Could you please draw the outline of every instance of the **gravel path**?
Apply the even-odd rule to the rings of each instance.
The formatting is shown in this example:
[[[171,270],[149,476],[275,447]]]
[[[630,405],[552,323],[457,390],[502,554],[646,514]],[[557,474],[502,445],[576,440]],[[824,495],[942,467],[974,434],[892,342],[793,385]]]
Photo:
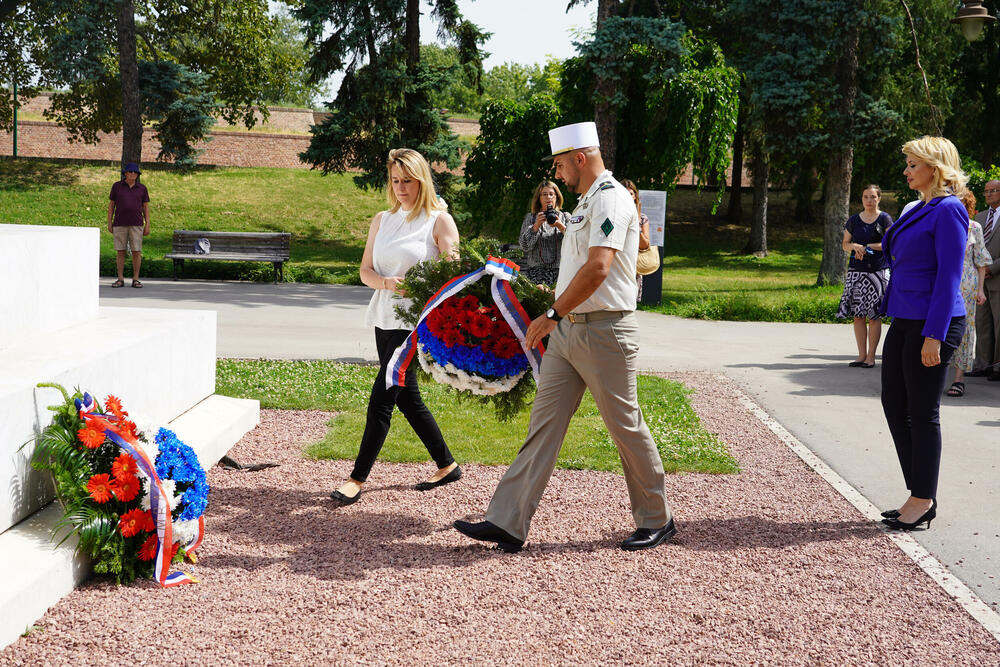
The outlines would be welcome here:
[[[360,503],[336,510],[325,495],[349,473],[350,462],[311,462],[298,456],[302,446],[323,436],[328,413],[263,411],[261,425],[231,452],[240,461],[278,460],[283,466],[255,473],[212,469],[206,540],[196,572],[202,583],[161,591],[148,581],[124,589],[102,582],[87,583],[55,606],[38,623],[40,629],[0,652],[0,664],[352,664],[545,663],[997,665],[1000,646],[870,523],[791,453],[764,425],[736,405],[731,386],[712,375],[670,375],[697,390],[692,400],[704,423],[729,444],[744,470],[739,476],[673,475],[666,482],[680,532],[671,544],[647,552],[623,553],[615,545],[632,530],[624,482],[612,473],[557,470],[548,487],[524,551],[511,556],[467,540],[449,527],[453,518],[480,517],[504,468],[467,465],[463,481],[425,494],[410,489],[432,466],[377,464]]]

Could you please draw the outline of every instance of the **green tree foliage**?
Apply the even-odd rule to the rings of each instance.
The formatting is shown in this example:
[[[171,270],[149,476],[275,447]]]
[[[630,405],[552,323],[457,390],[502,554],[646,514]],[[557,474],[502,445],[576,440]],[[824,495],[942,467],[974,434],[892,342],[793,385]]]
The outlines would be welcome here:
[[[438,37],[449,39],[457,49],[460,61],[478,87],[482,65],[479,47],[489,37],[461,16],[455,0],[436,0],[424,4],[416,0],[383,0],[375,3],[362,0],[304,0],[292,12],[306,24],[306,35],[314,50],[309,65],[313,81],[318,81],[335,72],[344,71],[344,78],[335,100],[328,105],[332,114],[320,125],[314,127],[311,145],[300,157],[325,173],[357,168],[362,171],[354,180],[362,187],[382,187],[386,180],[384,163],[389,149],[404,146],[418,150],[431,162],[452,169],[459,165],[461,144],[431,102],[432,94],[447,83],[444,71],[420,61],[419,10],[422,4],[428,5],[439,27]],[[439,186],[446,190],[453,179],[445,170],[438,172]]]
[[[264,92],[276,70],[270,43],[273,28],[265,0],[148,0],[135,2],[135,48],[140,70],[139,108],[165,148],[159,157],[191,163],[197,155],[191,145],[204,137],[210,124],[205,123],[206,114],[216,109],[227,121],[255,125],[254,108],[264,100]],[[120,3],[115,0],[26,0],[0,21],[0,34],[6,57],[1,70],[5,76],[16,77],[27,97],[35,92],[26,85],[36,83],[56,90],[46,116],[65,126],[74,140],[97,142],[98,132],[120,132],[125,123],[120,65],[121,46],[118,16]],[[9,129],[12,108],[9,94],[1,97],[0,124]]]
[[[442,47],[435,44],[422,44],[420,48],[421,61],[429,70],[439,72],[443,83],[441,87],[430,92],[429,101],[433,107],[451,112],[466,113],[474,113],[479,111],[481,103],[481,91],[477,90],[474,83],[475,77],[470,77],[460,60],[458,50],[455,46]]]
[[[565,63],[560,102],[564,123],[592,119],[597,74],[616,80],[615,94],[610,100],[617,114],[615,172],[646,186],[670,191],[688,164],[692,164],[702,183],[723,181],[734,133],[738,108],[739,74],[726,64],[720,49],[712,42],[697,38],[680,24],[669,20],[610,17],[591,42],[579,45],[581,55]]]
[[[276,106],[313,108],[324,90],[323,84],[311,81],[307,67],[310,54],[309,47],[304,36],[302,23],[285,11],[280,11],[271,19],[274,27],[269,45],[271,51],[269,85],[263,90],[263,96],[269,104]]]
[[[543,65],[537,64],[525,65],[517,63],[505,63],[491,68],[483,77],[484,100],[494,100],[507,99],[522,103],[540,95],[558,96],[561,86],[562,64],[560,60],[549,57]]]
[[[549,153],[548,130],[561,124],[560,111],[552,97],[540,96],[523,103],[507,99],[488,102],[480,118],[480,138],[468,158],[465,169],[466,188],[462,202],[470,217],[463,223],[463,233],[477,234],[487,232],[503,240],[516,240],[524,214],[529,210],[531,193],[539,181],[550,176],[551,163],[542,159]]]

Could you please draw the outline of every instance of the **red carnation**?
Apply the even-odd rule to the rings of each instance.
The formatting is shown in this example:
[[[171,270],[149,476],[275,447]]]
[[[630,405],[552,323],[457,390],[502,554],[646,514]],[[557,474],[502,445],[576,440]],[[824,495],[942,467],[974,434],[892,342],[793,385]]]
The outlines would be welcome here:
[[[517,340],[511,337],[501,337],[496,341],[491,349],[494,355],[502,359],[509,359],[515,356],[522,351],[520,345]]]
[[[133,475],[128,476],[120,479],[116,479],[111,482],[111,488],[114,494],[119,501],[127,503],[133,500],[138,494],[141,488],[140,482],[137,476]]]
[[[493,322],[489,317],[477,311],[472,317],[467,327],[470,333],[477,338],[483,338],[489,335],[493,328]]]
[[[149,512],[137,508],[129,511],[120,517],[119,530],[124,537],[131,537],[142,531],[147,524]]]
[[[109,474],[98,474],[92,476],[88,482],[86,487],[92,499],[98,503],[104,503],[110,500],[112,496],[112,491]]]
[[[138,552],[138,558],[144,561],[153,560],[156,556],[158,545],[158,540],[157,535],[153,534],[148,536]]]
[[[445,330],[441,336],[441,340],[446,347],[452,347],[464,342],[464,337],[456,331],[452,330]]]

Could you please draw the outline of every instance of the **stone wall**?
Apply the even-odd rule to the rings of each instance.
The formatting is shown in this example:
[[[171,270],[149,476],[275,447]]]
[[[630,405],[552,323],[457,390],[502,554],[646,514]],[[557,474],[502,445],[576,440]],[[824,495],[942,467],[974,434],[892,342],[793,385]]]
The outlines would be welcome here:
[[[311,125],[315,123],[314,112],[310,109],[278,107],[268,107],[270,115],[268,120],[265,124],[259,110],[255,111],[256,127],[270,130],[277,134],[292,132],[300,132],[307,133]],[[21,111],[34,114],[41,114],[50,106],[51,93],[42,93],[37,96],[22,102]],[[225,122],[220,119],[219,124],[225,126]],[[234,129],[247,129],[241,126]]]
[[[310,136],[297,134],[269,134],[254,132],[233,132],[217,131],[211,133],[211,141],[198,145],[206,151],[199,157],[198,164],[224,166],[308,168],[308,165],[299,161],[298,154],[308,148]],[[67,131],[54,123],[37,121],[21,121],[18,125],[18,156],[117,161],[121,159],[121,135],[116,133],[100,133],[100,143],[94,145],[70,142]],[[159,143],[154,140],[152,131],[147,128],[144,133],[142,154],[146,164],[155,161],[160,149]],[[0,155],[9,156],[13,154],[12,134],[0,132]]]

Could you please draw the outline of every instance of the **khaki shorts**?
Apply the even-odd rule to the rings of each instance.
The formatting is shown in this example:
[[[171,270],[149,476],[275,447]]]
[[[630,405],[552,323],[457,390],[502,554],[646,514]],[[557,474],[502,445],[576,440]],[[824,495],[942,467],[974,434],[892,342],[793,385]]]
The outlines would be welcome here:
[[[114,249],[117,251],[123,251],[128,250],[130,246],[132,253],[141,252],[143,236],[143,226],[113,226]]]

